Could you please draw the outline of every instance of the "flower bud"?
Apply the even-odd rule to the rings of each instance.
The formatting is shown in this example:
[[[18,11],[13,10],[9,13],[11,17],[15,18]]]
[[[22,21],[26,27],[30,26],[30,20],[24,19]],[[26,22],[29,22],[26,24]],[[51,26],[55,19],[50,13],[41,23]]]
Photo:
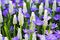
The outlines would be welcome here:
[[[30,22],[35,21],[35,13],[33,11],[30,18]]]
[[[11,16],[13,13],[13,6],[12,1],[9,1],[9,12]]]
[[[45,0],[45,7],[48,8],[49,6],[49,0]]]
[[[42,2],[39,6],[39,15],[42,15],[43,9],[43,4]]]
[[[53,1],[52,11],[56,11],[56,0]]]
[[[47,26],[48,25],[48,21],[47,16],[48,18],[48,13],[47,9],[45,9],[44,14],[44,26]]]
[[[21,8],[19,8],[19,12],[18,17],[19,25],[23,26],[24,22],[24,17],[22,13]]]
[[[26,4],[27,3],[23,2],[23,13],[27,13],[27,9]]]
[[[16,13],[13,18],[13,24],[17,24],[17,22]]]

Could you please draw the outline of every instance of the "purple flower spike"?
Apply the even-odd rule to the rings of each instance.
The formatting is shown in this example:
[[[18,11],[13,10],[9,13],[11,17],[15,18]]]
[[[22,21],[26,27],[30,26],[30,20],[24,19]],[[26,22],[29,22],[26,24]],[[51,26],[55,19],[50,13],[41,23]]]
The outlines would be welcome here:
[[[12,40],[19,40],[18,37],[14,37]]]
[[[58,27],[58,25],[54,23],[52,23],[52,25],[51,29],[53,29],[57,27]]]
[[[55,21],[56,20],[59,20],[60,19],[60,15],[58,14],[57,14],[53,17]]]

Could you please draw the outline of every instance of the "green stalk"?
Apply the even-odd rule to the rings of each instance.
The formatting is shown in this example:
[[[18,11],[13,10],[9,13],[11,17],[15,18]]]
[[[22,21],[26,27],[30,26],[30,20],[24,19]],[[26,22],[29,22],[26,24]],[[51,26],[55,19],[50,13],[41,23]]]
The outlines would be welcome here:
[[[30,33],[30,39],[28,40],[32,40],[32,33]]]
[[[10,35],[9,32],[8,28],[7,27],[6,23],[4,24],[4,28],[7,38],[10,40],[12,40]]]
[[[52,15],[52,19],[54,17],[55,13],[55,11],[53,11]]]
[[[20,26],[21,34],[21,40],[23,40],[22,37],[22,26]]]
[[[45,34],[46,28],[46,26],[43,26],[43,34]]]
[[[14,37],[15,35],[15,23],[14,25]]]

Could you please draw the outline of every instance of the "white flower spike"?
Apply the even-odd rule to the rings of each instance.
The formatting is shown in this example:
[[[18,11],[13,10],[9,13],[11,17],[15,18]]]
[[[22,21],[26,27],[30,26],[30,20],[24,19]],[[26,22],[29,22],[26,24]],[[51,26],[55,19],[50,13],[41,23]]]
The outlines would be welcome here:
[[[33,11],[30,18],[30,22],[35,21],[35,13]]]
[[[24,22],[24,16],[23,16],[21,8],[19,8],[19,12],[18,17],[19,25],[23,26]]]
[[[44,14],[44,26],[47,26],[48,24],[48,18],[47,20],[48,15],[48,11],[49,10],[45,9]]]
[[[13,13],[13,7],[14,9],[12,2],[13,1],[9,1],[9,12],[11,16]]]
[[[53,1],[52,11],[56,11],[56,0]]]
[[[49,0],[45,0],[45,7],[48,8],[49,6]]]
[[[13,18],[13,24],[17,24],[17,20],[16,13]]]
[[[43,9],[43,4],[42,2],[39,6],[39,15],[42,15]]]
[[[23,13],[27,13],[27,9],[26,4],[27,3],[23,2]]]

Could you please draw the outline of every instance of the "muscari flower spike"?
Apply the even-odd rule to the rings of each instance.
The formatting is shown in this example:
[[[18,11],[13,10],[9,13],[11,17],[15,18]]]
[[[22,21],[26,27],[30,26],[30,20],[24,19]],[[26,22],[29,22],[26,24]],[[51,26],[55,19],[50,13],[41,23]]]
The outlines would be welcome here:
[[[42,25],[47,26],[48,24],[48,19],[47,21],[48,13],[47,9],[45,9],[44,14],[44,24]]]
[[[53,1],[52,11],[56,11],[56,0]]]
[[[13,7],[14,9],[12,2],[13,1],[9,1],[9,12],[11,16],[13,13]]]
[[[24,16],[23,16],[21,8],[19,8],[19,12],[18,17],[19,25],[23,26],[24,22]]]
[[[16,13],[13,18],[13,24],[17,24],[17,22]]]
[[[31,26],[30,29],[30,30],[34,31],[35,27],[35,23],[34,25],[35,19],[35,14],[36,13],[32,12],[30,19],[31,24],[29,25]]]
[[[48,8],[49,8],[49,0],[45,0],[45,7]]]
[[[27,13],[27,9],[26,4],[27,3],[23,2],[23,13],[26,14]]]
[[[42,2],[39,6],[39,15],[42,15],[43,9],[43,4]]]

